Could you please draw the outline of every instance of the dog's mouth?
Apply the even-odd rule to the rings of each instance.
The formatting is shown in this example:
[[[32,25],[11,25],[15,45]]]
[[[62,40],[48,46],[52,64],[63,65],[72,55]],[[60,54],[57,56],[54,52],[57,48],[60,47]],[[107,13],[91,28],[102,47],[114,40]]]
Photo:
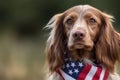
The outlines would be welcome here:
[[[83,41],[76,41],[78,42],[74,42],[71,46],[68,46],[69,50],[73,51],[76,50],[82,50],[91,51],[93,47],[93,45],[91,44],[87,44]]]
[[[82,42],[75,42],[73,45],[75,49],[81,49],[85,48],[85,44]]]

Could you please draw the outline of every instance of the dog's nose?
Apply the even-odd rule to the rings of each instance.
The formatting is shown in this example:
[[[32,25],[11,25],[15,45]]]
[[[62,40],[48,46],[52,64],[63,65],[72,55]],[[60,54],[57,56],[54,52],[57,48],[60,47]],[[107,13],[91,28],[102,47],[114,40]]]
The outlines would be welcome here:
[[[73,38],[76,39],[83,39],[85,36],[85,31],[83,30],[77,30],[79,31],[75,31],[73,34]]]

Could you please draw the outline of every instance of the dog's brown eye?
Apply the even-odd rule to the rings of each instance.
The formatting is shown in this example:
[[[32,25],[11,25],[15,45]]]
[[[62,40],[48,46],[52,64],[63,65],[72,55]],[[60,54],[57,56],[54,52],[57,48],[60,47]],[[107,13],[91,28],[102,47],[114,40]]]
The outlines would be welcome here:
[[[88,22],[90,24],[95,24],[96,22],[97,21],[93,18],[90,18]]]
[[[69,24],[69,25],[74,23],[74,20],[72,18],[68,18],[70,19],[67,19],[66,23]]]

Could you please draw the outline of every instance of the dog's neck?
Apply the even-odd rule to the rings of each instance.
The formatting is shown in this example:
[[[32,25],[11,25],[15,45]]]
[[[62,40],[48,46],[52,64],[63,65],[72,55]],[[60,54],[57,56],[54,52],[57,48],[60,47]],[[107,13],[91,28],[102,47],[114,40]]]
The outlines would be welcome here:
[[[85,61],[85,63],[89,63],[87,62],[91,63],[89,62],[94,63],[95,60],[96,62],[95,55],[92,51],[90,52],[91,51],[79,50],[74,50],[76,51],[71,51],[69,56],[73,59],[71,60],[80,61]]]

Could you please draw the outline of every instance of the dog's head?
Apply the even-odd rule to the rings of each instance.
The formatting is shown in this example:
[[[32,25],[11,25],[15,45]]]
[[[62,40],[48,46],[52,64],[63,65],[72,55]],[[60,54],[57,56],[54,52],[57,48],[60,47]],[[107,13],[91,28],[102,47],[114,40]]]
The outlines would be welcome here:
[[[94,55],[96,59],[96,61],[103,64],[109,71],[113,71],[115,62],[120,59],[120,55],[118,55],[119,51],[119,43],[120,39],[119,35],[114,29],[111,22],[113,17],[105,13],[104,13],[97,9],[88,5],[80,5],[69,9],[66,11],[62,13],[55,15],[49,22],[46,27],[48,28],[52,28],[52,30],[48,39],[47,44],[46,51],[47,59],[47,63],[51,72],[53,72],[60,68],[64,63],[64,55],[65,51],[68,55],[70,51],[70,53],[75,55],[77,56],[73,57],[77,59],[83,57],[85,56],[81,56],[83,53],[90,52],[94,53]],[[77,55],[81,54],[80,56]]]

